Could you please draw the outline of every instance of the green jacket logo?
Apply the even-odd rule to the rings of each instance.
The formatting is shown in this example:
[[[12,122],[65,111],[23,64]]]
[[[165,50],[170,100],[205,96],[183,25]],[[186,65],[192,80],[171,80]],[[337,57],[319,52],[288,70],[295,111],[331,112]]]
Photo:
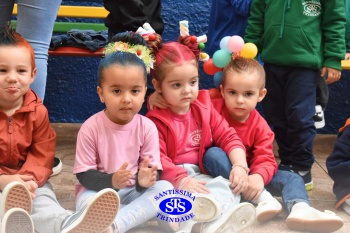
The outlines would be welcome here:
[[[310,1],[305,1],[303,4],[302,2],[304,10],[303,13],[303,14],[307,16],[317,16],[321,14],[321,4],[320,2]]]

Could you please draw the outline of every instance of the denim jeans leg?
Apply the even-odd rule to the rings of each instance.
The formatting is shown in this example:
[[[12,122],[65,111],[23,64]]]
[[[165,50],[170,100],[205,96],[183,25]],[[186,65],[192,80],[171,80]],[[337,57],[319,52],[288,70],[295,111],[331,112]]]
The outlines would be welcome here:
[[[34,81],[31,85],[31,87],[38,95],[44,101],[45,90],[46,88],[47,72],[48,52],[54,25],[60,5],[62,0],[49,0],[51,1],[43,0],[17,0],[18,6],[17,26],[16,31],[24,37],[32,46],[35,54],[35,61],[37,69],[36,77]]]
[[[214,177],[221,176],[229,180],[229,176],[232,168],[232,165],[227,155],[221,148],[217,147],[212,147],[205,152],[203,160],[203,165],[208,174]]]
[[[299,202],[304,202],[310,205],[309,199],[308,195],[306,191],[304,182],[300,175],[288,171],[278,170],[278,171],[271,181],[266,187],[267,191],[269,191],[272,195],[277,196],[282,196],[283,201],[286,209],[290,212],[293,205]]]

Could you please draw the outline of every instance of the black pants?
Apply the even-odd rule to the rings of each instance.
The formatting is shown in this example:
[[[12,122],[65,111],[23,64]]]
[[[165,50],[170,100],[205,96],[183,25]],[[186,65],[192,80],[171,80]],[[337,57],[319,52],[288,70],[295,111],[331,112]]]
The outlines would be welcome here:
[[[161,0],[104,0],[104,8],[110,12],[105,20],[105,24],[108,29],[109,40],[116,34],[120,32],[131,31],[135,31],[146,22],[150,23],[152,27],[158,34],[162,34],[164,29],[164,25],[163,21],[161,17]]]

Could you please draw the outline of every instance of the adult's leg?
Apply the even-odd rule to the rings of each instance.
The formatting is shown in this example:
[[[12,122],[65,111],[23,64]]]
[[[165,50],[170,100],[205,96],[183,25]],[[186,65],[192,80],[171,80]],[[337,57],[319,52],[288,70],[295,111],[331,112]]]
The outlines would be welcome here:
[[[140,0],[104,0],[104,6],[109,13],[105,20],[105,24],[108,28],[108,36],[109,40],[116,34],[120,32],[129,31],[135,31],[147,21],[146,15],[143,10],[144,8],[143,2]]]
[[[0,3],[1,14],[0,15],[0,26],[4,26],[8,21],[10,21],[12,13],[15,0],[1,0]]]
[[[144,6],[144,10],[147,20],[155,31],[159,34],[161,35],[163,33],[164,29],[164,25],[163,21],[161,17],[161,0],[143,0]]]
[[[48,51],[53,30],[54,23],[56,19],[58,10],[62,0],[18,0],[18,9],[17,26],[16,31],[20,34],[30,43],[34,50],[37,70],[36,77],[31,87],[39,96],[44,102],[47,76],[47,71]]]

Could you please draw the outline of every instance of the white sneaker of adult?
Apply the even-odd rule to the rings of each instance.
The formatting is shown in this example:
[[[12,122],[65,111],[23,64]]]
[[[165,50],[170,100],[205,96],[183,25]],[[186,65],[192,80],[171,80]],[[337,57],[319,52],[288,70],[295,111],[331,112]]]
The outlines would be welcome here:
[[[228,232],[232,233],[236,233],[246,228],[252,224],[255,220],[255,213],[256,215],[255,207],[249,203],[245,202],[237,205],[232,205],[225,211],[222,214],[219,218],[211,222],[202,225],[202,229],[201,233],[228,233]]]
[[[260,223],[266,222],[282,212],[283,208],[281,204],[275,198],[271,198],[267,200],[265,200],[260,202],[256,208],[256,220]]]
[[[327,233],[335,231],[339,229],[344,225],[343,220],[332,211],[326,210],[323,212],[311,207],[306,208],[301,208],[293,209],[287,218],[286,221],[287,226],[292,230],[301,231],[308,231],[320,233]]]

